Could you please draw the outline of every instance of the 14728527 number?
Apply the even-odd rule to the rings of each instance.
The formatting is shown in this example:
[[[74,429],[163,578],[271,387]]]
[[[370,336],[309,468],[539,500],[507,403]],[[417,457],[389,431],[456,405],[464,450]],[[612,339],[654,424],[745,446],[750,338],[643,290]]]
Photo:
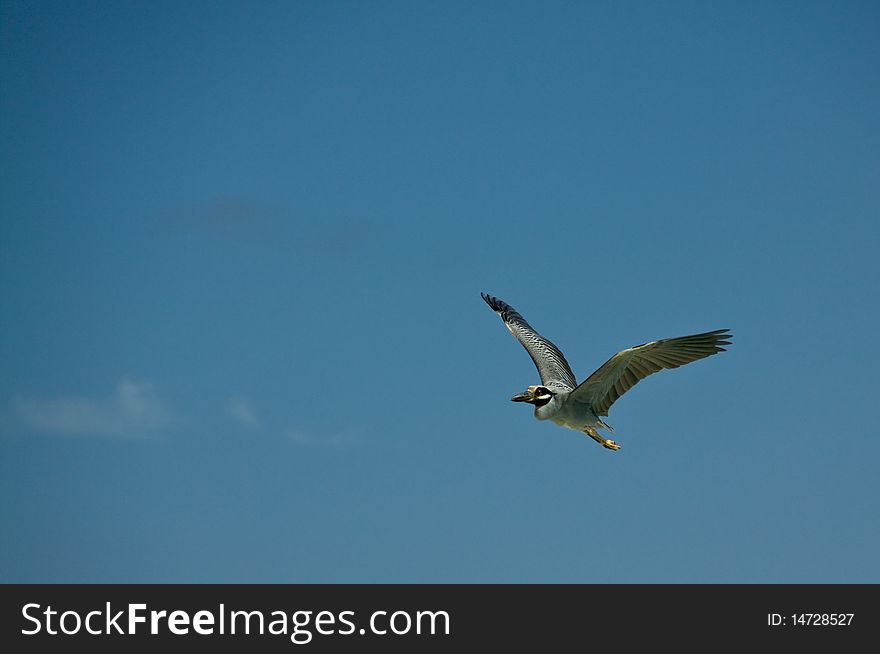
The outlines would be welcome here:
[[[806,626],[847,626],[851,624],[854,614],[850,613],[795,613],[790,615],[791,625]]]

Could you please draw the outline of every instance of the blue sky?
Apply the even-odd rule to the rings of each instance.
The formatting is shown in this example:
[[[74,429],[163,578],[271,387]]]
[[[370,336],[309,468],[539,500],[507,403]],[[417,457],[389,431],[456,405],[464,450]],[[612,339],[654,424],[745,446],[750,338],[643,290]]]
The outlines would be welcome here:
[[[880,12],[875,3],[396,3],[3,2],[0,6],[0,498],[0,581],[30,582],[880,582],[880,437],[876,416],[876,332],[880,187]],[[532,363],[478,296],[481,290],[502,297],[562,348],[580,380],[618,350],[647,340],[727,327],[736,341],[727,353],[646,380],[614,405],[608,420],[622,449],[614,454],[573,431],[538,422],[509,396],[538,381]]]

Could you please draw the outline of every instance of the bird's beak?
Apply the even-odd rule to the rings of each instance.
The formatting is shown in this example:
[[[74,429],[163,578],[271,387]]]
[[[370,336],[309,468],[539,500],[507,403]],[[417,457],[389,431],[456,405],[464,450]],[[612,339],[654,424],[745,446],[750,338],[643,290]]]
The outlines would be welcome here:
[[[527,402],[533,399],[532,395],[529,391],[525,391],[516,395],[511,398],[511,401],[516,402]]]

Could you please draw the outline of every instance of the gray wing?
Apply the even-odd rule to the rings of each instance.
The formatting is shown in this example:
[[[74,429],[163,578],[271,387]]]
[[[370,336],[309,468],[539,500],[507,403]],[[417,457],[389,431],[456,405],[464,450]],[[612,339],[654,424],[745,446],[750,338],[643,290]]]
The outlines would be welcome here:
[[[723,345],[729,345],[732,336],[726,328],[705,333],[655,341],[624,350],[616,354],[575,389],[568,399],[589,403],[596,416],[607,416],[609,408],[616,400],[644,378],[663,369],[672,369],[726,350]]]
[[[557,387],[562,387],[566,390],[571,390],[575,388],[577,383],[569,365],[562,353],[553,343],[543,337],[529,325],[527,321],[514,309],[502,300],[481,292],[483,299],[502,319],[507,328],[523,346],[531,357],[537,368],[544,386]]]

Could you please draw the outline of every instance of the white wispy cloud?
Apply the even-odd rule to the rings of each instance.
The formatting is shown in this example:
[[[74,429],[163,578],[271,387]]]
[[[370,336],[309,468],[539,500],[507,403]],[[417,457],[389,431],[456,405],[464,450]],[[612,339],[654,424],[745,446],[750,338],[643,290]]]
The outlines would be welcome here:
[[[251,429],[259,428],[260,421],[251,402],[245,398],[234,396],[227,401],[227,409],[229,414],[244,426]]]
[[[73,396],[50,398],[16,396],[12,400],[13,412],[20,424],[33,431],[62,434],[142,438],[156,434],[170,422],[170,414],[163,402],[157,398],[150,383],[137,381],[125,376],[118,384],[108,399],[94,399]]]
[[[355,436],[351,434],[337,432],[325,434],[317,434],[301,430],[301,429],[292,428],[285,431],[289,440],[297,445],[308,447],[328,447],[338,449],[342,449],[354,445],[357,440]]]

